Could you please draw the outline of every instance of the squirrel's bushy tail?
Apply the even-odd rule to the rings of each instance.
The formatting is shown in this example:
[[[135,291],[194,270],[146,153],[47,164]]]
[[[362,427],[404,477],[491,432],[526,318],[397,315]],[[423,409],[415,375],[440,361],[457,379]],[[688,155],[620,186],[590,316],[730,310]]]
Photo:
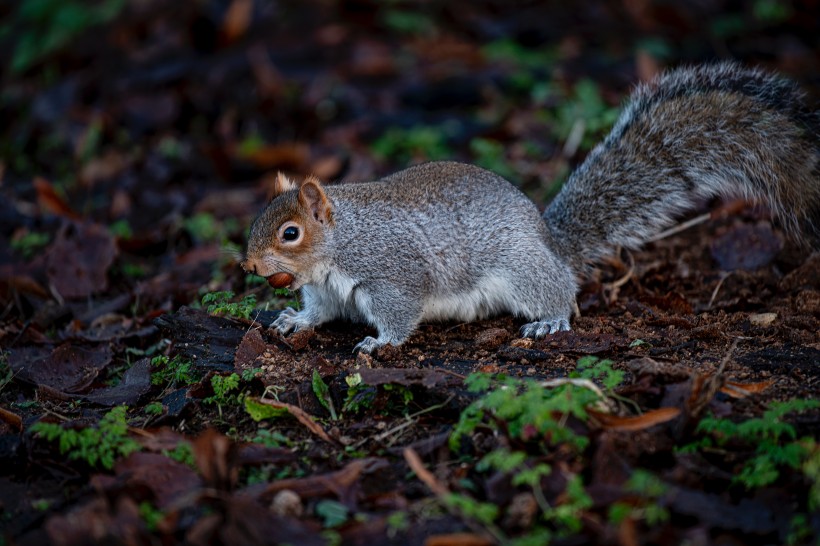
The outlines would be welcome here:
[[[571,176],[544,214],[555,248],[579,270],[612,252],[616,246],[635,247],[672,224],[677,216],[706,199],[718,195],[735,195],[765,202],[789,233],[816,246],[820,243],[820,113],[808,108],[801,90],[793,82],[757,69],[744,69],[730,62],[671,71],[636,89],[610,134]]]

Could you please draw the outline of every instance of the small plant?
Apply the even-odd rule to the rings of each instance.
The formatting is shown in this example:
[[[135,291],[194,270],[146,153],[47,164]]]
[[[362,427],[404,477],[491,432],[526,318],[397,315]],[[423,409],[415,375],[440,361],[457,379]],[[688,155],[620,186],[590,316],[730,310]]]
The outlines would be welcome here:
[[[289,447],[293,444],[286,436],[274,430],[266,429],[259,429],[251,441],[262,445],[266,447],[276,448],[281,447]]]
[[[227,376],[215,375],[211,377],[211,383],[214,393],[212,396],[202,399],[204,403],[217,405],[220,416],[222,415],[222,409],[223,405],[238,404],[242,402],[242,394],[234,391],[239,391],[240,379],[239,375],[234,372]]]
[[[371,407],[377,395],[377,388],[363,383],[360,373],[355,373],[346,377],[345,380],[348,386],[347,396],[342,408],[342,412],[358,413]]]
[[[498,429],[498,423],[503,421],[506,432],[513,438],[524,440],[542,438],[551,444],[566,444],[577,450],[583,450],[589,442],[587,438],[576,434],[562,424],[569,415],[584,421],[587,417],[586,407],[599,400],[599,394],[589,389],[569,383],[548,390],[535,381],[514,379],[502,375],[494,379],[487,374],[473,373],[464,381],[471,392],[487,392],[463,411],[450,439],[451,449],[458,450],[461,436],[471,433],[478,425],[484,423],[491,428]],[[571,376],[583,379],[597,379],[609,390],[622,381],[623,372],[612,369],[611,362],[587,358],[579,361],[577,369]]]
[[[48,244],[50,237],[47,233],[33,232],[26,232],[11,239],[11,245],[12,249],[21,254],[24,258],[28,259],[34,256]]]
[[[239,302],[229,302],[236,295],[231,291],[221,291],[205,294],[202,298],[202,305],[208,305],[207,309],[208,313],[218,315],[228,315],[236,318],[249,319],[253,311],[256,306],[257,300],[254,294],[245,295]]]
[[[625,490],[640,499],[636,501],[613,503],[609,509],[609,521],[617,526],[626,519],[630,519],[638,521],[644,521],[649,526],[654,526],[669,520],[669,512],[657,501],[667,492],[668,488],[663,482],[650,472],[638,469],[634,471],[625,485]]]
[[[58,424],[41,422],[35,423],[31,428],[32,432],[38,434],[48,441],[58,440],[60,452],[68,455],[69,459],[84,461],[92,467],[101,467],[110,470],[118,458],[126,456],[140,449],[140,445],[128,436],[128,425],[126,421],[127,406],[117,406],[104,415],[96,427],[89,427],[78,430],[66,428]]]
[[[580,142],[580,149],[589,151],[609,131],[619,114],[619,108],[608,106],[603,100],[599,87],[594,81],[584,79],[578,82],[573,89],[572,94],[563,101],[555,112],[553,118],[555,125],[554,131],[557,137],[562,140],[568,139],[573,131],[577,131],[580,123],[583,137]]]
[[[313,391],[320,403],[330,414],[333,421],[338,420],[338,418],[328,386],[324,382],[316,369],[314,368],[312,378],[312,387]]]
[[[144,406],[143,410],[146,414],[151,415],[158,415],[163,414],[164,408],[162,403],[158,401],[154,401]]]
[[[133,236],[133,231],[127,219],[121,219],[116,221],[109,226],[109,230],[111,234],[120,239],[131,239]]]
[[[196,463],[193,450],[191,444],[185,441],[181,441],[171,450],[163,450],[162,453],[169,458],[179,463],[184,464],[192,468],[196,469]]]
[[[151,375],[151,381],[153,385],[167,385],[171,386],[182,385],[189,385],[197,381],[193,371],[193,363],[189,360],[182,359],[178,354],[171,359],[167,356],[161,355],[151,359],[152,370]]]
[[[449,136],[447,126],[418,126],[407,129],[395,128],[390,129],[370,145],[373,153],[383,159],[390,159],[404,164],[412,159],[419,161],[444,159],[452,156],[452,151],[447,143]]]
[[[508,162],[504,145],[500,141],[484,138],[475,138],[470,141],[470,150],[474,158],[477,165],[494,172],[511,181],[518,182],[519,178],[515,170]]]
[[[105,0],[101,2],[88,3],[75,0],[27,0],[20,3],[8,22],[0,26],[0,37],[4,37],[13,31],[16,39],[11,60],[11,71],[15,73],[23,72],[49,55],[67,46],[91,28],[112,20],[120,13],[126,4],[125,0]]]
[[[812,438],[797,439],[794,426],[784,421],[785,416],[791,413],[820,408],[820,400],[793,399],[781,402],[773,402],[760,418],[754,418],[738,423],[710,416],[703,419],[698,425],[696,431],[708,435],[698,441],[683,448],[683,451],[702,449],[709,449],[715,446],[723,447],[736,441],[754,448],[754,455],[745,462],[738,473],[734,476],[733,481],[742,485],[748,489],[752,489],[768,485],[777,480],[783,467],[800,470],[812,455]]]
[[[139,504],[138,510],[141,518],[145,524],[147,529],[152,532],[156,531],[160,521],[164,518],[164,513],[151,503],[152,502],[144,501]]]
[[[335,528],[345,523],[349,517],[348,509],[344,505],[337,501],[326,499],[318,502],[315,507],[316,515],[321,518],[325,528]]]

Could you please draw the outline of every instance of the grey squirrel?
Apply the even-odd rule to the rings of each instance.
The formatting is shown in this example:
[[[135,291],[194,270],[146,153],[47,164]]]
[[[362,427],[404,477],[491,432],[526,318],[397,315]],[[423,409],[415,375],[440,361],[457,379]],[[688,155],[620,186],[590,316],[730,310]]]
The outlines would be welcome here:
[[[533,202],[502,177],[478,167],[449,161],[420,164],[373,182],[324,186],[312,177],[300,184],[279,175],[274,199],[252,224],[243,269],[267,278],[272,285],[302,288],[303,309],[285,309],[271,325],[283,334],[342,318],[365,322],[377,329],[378,337],[366,337],[355,348],[368,354],[386,344],[401,345],[423,320],[472,320],[506,312],[527,319],[520,334],[535,339],[569,328],[580,274],[592,263],[620,247],[635,248],[704,198],[732,194],[764,201],[791,234],[816,246],[820,238],[820,113],[807,108],[802,91],[792,82],[761,70],[723,63],[673,70],[635,88],[610,134],[592,151],[541,216]]]

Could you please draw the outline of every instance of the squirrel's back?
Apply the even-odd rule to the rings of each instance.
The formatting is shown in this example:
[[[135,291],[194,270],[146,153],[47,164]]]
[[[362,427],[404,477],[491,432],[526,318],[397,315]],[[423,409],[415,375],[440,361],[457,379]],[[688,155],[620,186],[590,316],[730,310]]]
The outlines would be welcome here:
[[[820,239],[820,114],[807,107],[804,95],[795,83],[758,69],[745,69],[732,62],[674,70],[636,88],[610,134],[572,175],[544,215],[555,247],[577,270],[609,253],[616,246],[635,247],[671,224],[674,218],[701,200],[719,195],[737,195],[766,202],[789,233],[817,244]]]

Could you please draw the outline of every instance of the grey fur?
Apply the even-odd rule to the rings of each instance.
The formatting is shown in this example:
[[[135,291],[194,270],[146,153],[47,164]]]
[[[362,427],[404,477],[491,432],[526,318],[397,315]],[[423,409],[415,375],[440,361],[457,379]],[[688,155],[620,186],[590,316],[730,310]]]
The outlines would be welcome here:
[[[369,353],[384,344],[402,344],[422,320],[473,320],[505,311],[532,321],[521,328],[522,335],[537,338],[568,328],[577,289],[576,275],[617,246],[636,247],[701,200],[718,194],[734,194],[765,200],[789,231],[815,241],[820,239],[820,120],[817,113],[808,109],[798,88],[790,82],[764,72],[726,64],[679,69],[637,88],[610,134],[571,177],[541,219],[535,206],[517,189],[497,175],[474,166],[452,162],[434,162],[412,167],[376,182],[324,187],[333,212],[314,228],[307,261],[296,267],[292,257],[269,250],[278,228],[295,215],[306,215],[297,190],[285,191],[270,204],[252,227],[245,267],[267,277],[279,271],[294,272],[296,286],[303,286],[303,311],[285,310],[273,324],[282,333],[318,325],[337,317],[363,321],[377,328],[378,338],[366,337],[356,348]]]
[[[636,89],[608,137],[591,152],[584,163],[574,172],[544,215],[552,236],[552,246],[578,270],[608,254],[617,246],[634,248],[672,223],[674,219],[703,199],[721,195],[741,196],[766,202],[787,230],[816,244],[820,230],[820,114],[807,108],[802,91],[792,82],[757,69],[745,69],[731,62],[673,70]]]

